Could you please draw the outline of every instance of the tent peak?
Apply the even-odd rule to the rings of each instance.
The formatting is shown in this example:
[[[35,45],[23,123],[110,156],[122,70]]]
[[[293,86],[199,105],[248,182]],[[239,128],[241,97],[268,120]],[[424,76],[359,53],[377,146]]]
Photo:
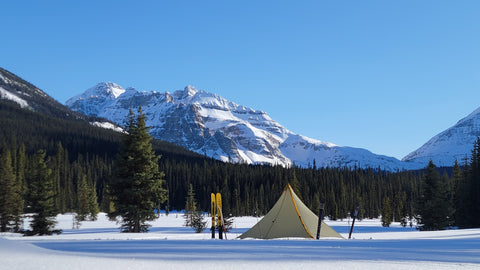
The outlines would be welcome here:
[[[287,184],[280,197],[270,211],[255,225],[249,230],[240,236],[238,238],[254,238],[267,239],[280,238],[297,237],[314,239],[313,234],[316,231],[318,223],[318,217],[298,198],[290,184]],[[335,237],[344,238],[336,232],[322,221],[321,234],[324,237]]]

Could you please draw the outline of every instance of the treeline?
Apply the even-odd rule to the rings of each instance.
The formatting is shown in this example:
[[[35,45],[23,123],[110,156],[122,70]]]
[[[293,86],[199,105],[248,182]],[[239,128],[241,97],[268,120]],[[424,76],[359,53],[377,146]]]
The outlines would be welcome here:
[[[34,213],[38,203],[45,203],[44,200],[35,200],[39,192],[44,192],[47,196],[53,214],[71,212],[87,215],[91,213],[93,217],[99,210],[100,205],[102,210],[109,210],[109,197],[105,193],[108,180],[111,176],[113,163],[107,158],[102,158],[98,156],[93,157],[78,155],[74,161],[70,161],[68,151],[58,142],[56,153],[49,157],[43,149],[32,155],[27,154],[24,144],[17,148],[3,146],[0,152],[0,203],[1,207],[0,214],[0,221],[10,220],[12,215],[23,213]],[[40,185],[45,185],[38,191]]]
[[[367,218],[375,218],[380,215],[382,200],[386,197],[394,198],[394,217],[398,222],[404,216],[413,217],[413,203],[418,195],[421,176],[420,172],[401,172],[391,173],[373,169],[347,168],[286,168],[279,166],[255,165],[222,163],[214,160],[205,160],[201,163],[191,163],[183,161],[172,161],[167,158],[162,158],[160,162],[160,169],[165,172],[165,177],[169,191],[169,206],[175,210],[183,209],[189,185],[192,184],[195,191],[198,205],[202,209],[210,209],[210,193],[221,192],[223,201],[223,208],[226,214],[235,216],[252,215],[260,216],[266,214],[278,199],[287,183],[291,184],[297,194],[312,211],[317,212],[321,202],[325,202],[325,214],[332,219],[345,218],[357,206],[361,207],[360,216]]]
[[[440,230],[454,227],[465,228],[476,228],[480,227],[480,215],[478,214],[480,210],[480,138],[478,138],[474,144],[470,159],[465,158],[461,167],[456,160],[451,170],[451,177],[446,173],[440,174],[433,161],[430,161],[422,174],[418,194],[413,202],[415,218],[418,223],[418,229],[423,230]],[[391,204],[396,202],[388,197],[384,199],[382,207],[382,224],[387,227],[392,221],[393,214]]]
[[[452,182],[450,186],[451,192],[449,197],[453,203],[454,207],[453,213],[455,225],[461,228],[480,228],[480,147],[480,138],[477,138],[473,148],[470,161],[465,161],[463,170],[456,163],[453,169]]]
[[[448,226],[480,227],[477,213],[480,207],[480,164],[479,143],[475,146],[472,159],[450,170],[434,168],[438,176],[426,170],[415,171],[388,172],[377,169],[349,168],[306,168],[260,165],[232,164],[206,158],[170,143],[154,140],[152,144],[157,154],[161,155],[158,168],[165,176],[168,199],[160,208],[170,210],[183,210],[190,185],[194,188],[199,209],[206,211],[210,208],[210,193],[222,193],[225,215],[239,216],[248,215],[262,216],[269,211],[280,195],[288,182],[293,186],[297,194],[311,210],[317,213],[320,203],[325,202],[325,215],[332,219],[346,218],[359,205],[361,218],[373,218],[390,215],[390,221],[401,221],[404,225],[421,214],[428,215],[429,210],[422,212],[421,202],[425,197],[427,178],[441,179],[441,183],[435,194],[443,194],[443,199],[433,198],[437,201],[443,201],[453,209],[448,212]],[[0,182],[0,223],[2,230],[18,228],[20,220],[10,216],[33,211],[31,196],[34,175],[33,164],[38,163],[38,150],[44,150],[44,162],[52,182],[53,212],[58,213],[73,212],[86,214],[96,205],[99,211],[110,212],[113,208],[109,186],[113,180],[116,156],[121,142],[121,134],[90,126],[85,120],[60,119],[26,110],[8,102],[0,101],[0,151],[1,155]]]
[[[222,194],[225,214],[234,216],[253,215],[259,216],[266,214],[277,200],[287,183],[291,183],[296,192],[309,208],[317,212],[321,201],[326,203],[325,214],[332,219],[345,218],[356,206],[360,206],[360,216],[366,218],[375,218],[380,216],[383,198],[392,198],[395,220],[399,221],[404,217],[413,217],[415,200],[419,193],[420,172],[399,172],[393,173],[369,169],[349,168],[286,168],[278,166],[235,164],[225,163],[210,159],[203,159],[200,163],[196,158],[188,159],[171,158],[165,155],[159,162],[159,169],[165,173],[166,187],[168,191],[168,201],[162,205],[162,209],[175,210],[184,209],[189,186],[194,188],[199,209],[207,211],[210,206],[210,194],[218,192]],[[79,203],[85,195],[85,183],[88,188],[86,192],[94,193],[100,211],[109,212],[112,208],[110,196],[115,194],[108,194],[108,187],[115,168],[113,158],[108,156],[78,154],[76,159],[71,160],[69,152],[58,142],[54,154],[45,157],[45,162],[50,172],[49,176],[53,184],[54,209],[56,213],[75,212],[82,211]],[[25,202],[24,212],[28,213],[32,205],[28,200],[29,188],[32,184],[32,169],[35,159],[35,154],[27,154],[23,145],[16,148],[2,147],[2,163],[15,173],[15,180],[21,188],[21,194]]]
[[[207,211],[210,206],[210,193],[220,192],[223,196],[225,213],[229,215],[263,215],[271,208],[280,195],[287,183],[291,183],[296,192],[315,213],[323,200],[326,204],[326,215],[333,219],[346,217],[357,206],[361,207],[360,216],[365,217],[379,217],[382,201],[386,197],[392,198],[395,220],[412,215],[412,202],[418,194],[420,174],[416,172],[406,172],[390,173],[374,169],[346,168],[284,168],[280,166],[233,164],[225,163],[204,157],[169,143],[155,140],[152,143],[156,153],[162,156],[159,161],[159,169],[165,173],[168,192],[168,202],[161,207],[178,210],[184,209],[188,188],[191,183],[196,194],[199,208]],[[45,161],[52,174],[54,185],[55,210],[59,213],[78,211],[78,191],[79,179],[85,178],[89,186],[94,186],[100,211],[107,212],[111,210],[110,195],[107,188],[112,179],[115,159],[121,143],[121,134],[108,130],[91,126],[83,119],[76,120],[71,117],[57,117],[19,108],[20,106],[0,99],[0,147],[5,148],[11,153],[12,167],[20,181],[24,181],[24,197],[29,184],[25,175],[28,175],[33,157],[37,151],[43,149],[46,153]],[[19,164],[19,155],[24,157],[25,165]]]
[[[434,194],[442,194],[443,201],[450,209],[447,226],[472,227],[480,227],[477,213],[479,205],[480,156],[477,145],[471,162],[461,167],[457,165],[451,170],[436,169],[433,175],[430,170],[418,171],[388,172],[375,169],[347,168],[286,168],[279,166],[236,164],[226,163],[206,158],[186,157],[164,154],[159,161],[159,170],[165,173],[166,187],[168,191],[168,199],[160,208],[170,210],[183,210],[190,185],[194,188],[198,208],[207,212],[210,207],[210,193],[222,193],[224,214],[228,216],[263,215],[268,212],[279,197],[287,183],[291,184],[301,199],[312,211],[317,212],[321,202],[325,202],[325,215],[332,219],[340,219],[352,214],[356,206],[360,206],[359,218],[375,218],[388,213],[384,211],[387,203],[392,221],[400,221],[405,225],[414,218],[420,219],[419,214],[439,213],[431,210],[422,213],[418,203],[425,198],[425,190],[432,176],[441,182]],[[73,160],[68,150],[63,147],[61,143],[57,143],[55,152],[44,157],[45,165],[48,169],[52,185],[53,211],[57,213],[74,212],[88,216],[96,207],[98,211],[110,212],[113,208],[109,188],[115,168],[115,159],[110,155],[78,155]],[[34,208],[30,193],[35,177],[33,169],[38,161],[36,154],[28,154],[24,145],[10,147],[3,143],[0,158],[0,215],[13,209],[11,215],[32,212]],[[19,219],[12,218],[2,229],[19,228]],[[13,190],[17,190],[12,197],[6,196],[6,189]],[[13,176],[8,176],[11,170]]]

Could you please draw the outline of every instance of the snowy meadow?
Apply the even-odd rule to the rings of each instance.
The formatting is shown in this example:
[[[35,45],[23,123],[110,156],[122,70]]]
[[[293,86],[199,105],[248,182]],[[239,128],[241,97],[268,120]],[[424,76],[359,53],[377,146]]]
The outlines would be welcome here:
[[[405,228],[396,223],[387,228],[382,227],[380,220],[366,220],[356,221],[352,239],[323,239],[318,240],[298,239],[263,240],[248,239],[240,240],[235,238],[253,226],[261,218],[249,217],[234,218],[233,228],[227,235],[227,240],[211,239],[211,234],[208,229],[202,233],[194,233],[192,228],[184,227],[183,214],[172,213],[167,216],[163,214],[151,224],[150,232],[137,234],[131,233],[120,233],[116,223],[109,220],[102,212],[94,222],[82,222],[80,229],[73,229],[73,216],[69,214],[57,216],[57,228],[64,231],[59,235],[24,237],[17,234],[8,233],[0,234],[0,269],[141,269],[264,269],[399,269],[480,269],[480,229],[456,230],[421,232],[409,227]],[[351,220],[325,221],[344,237],[348,238]]]

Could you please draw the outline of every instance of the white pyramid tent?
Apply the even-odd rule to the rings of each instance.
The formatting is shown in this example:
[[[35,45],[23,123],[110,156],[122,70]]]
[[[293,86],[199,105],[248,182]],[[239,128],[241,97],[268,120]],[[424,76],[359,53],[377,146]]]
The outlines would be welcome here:
[[[255,225],[251,229],[238,237],[242,239],[249,238],[269,239],[278,238],[296,237],[303,238],[316,238],[316,235],[318,223],[318,216],[313,213],[298,197],[293,191],[288,183],[279,199],[270,211]],[[343,238],[342,236],[322,221],[320,234],[320,238],[331,237]]]

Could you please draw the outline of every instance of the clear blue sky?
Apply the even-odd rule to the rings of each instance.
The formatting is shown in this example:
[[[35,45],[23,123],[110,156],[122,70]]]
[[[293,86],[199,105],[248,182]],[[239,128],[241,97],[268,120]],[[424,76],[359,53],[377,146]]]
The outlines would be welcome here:
[[[118,1],[2,1],[1,3],[0,65],[34,84],[62,103],[101,81],[113,81],[124,87],[132,86],[140,90],[174,91],[189,85],[218,94],[239,104],[265,111],[274,119],[295,133],[340,145],[365,148],[375,153],[401,158],[420,146],[433,136],[451,126],[480,106],[480,1],[383,1],[300,1]]]

